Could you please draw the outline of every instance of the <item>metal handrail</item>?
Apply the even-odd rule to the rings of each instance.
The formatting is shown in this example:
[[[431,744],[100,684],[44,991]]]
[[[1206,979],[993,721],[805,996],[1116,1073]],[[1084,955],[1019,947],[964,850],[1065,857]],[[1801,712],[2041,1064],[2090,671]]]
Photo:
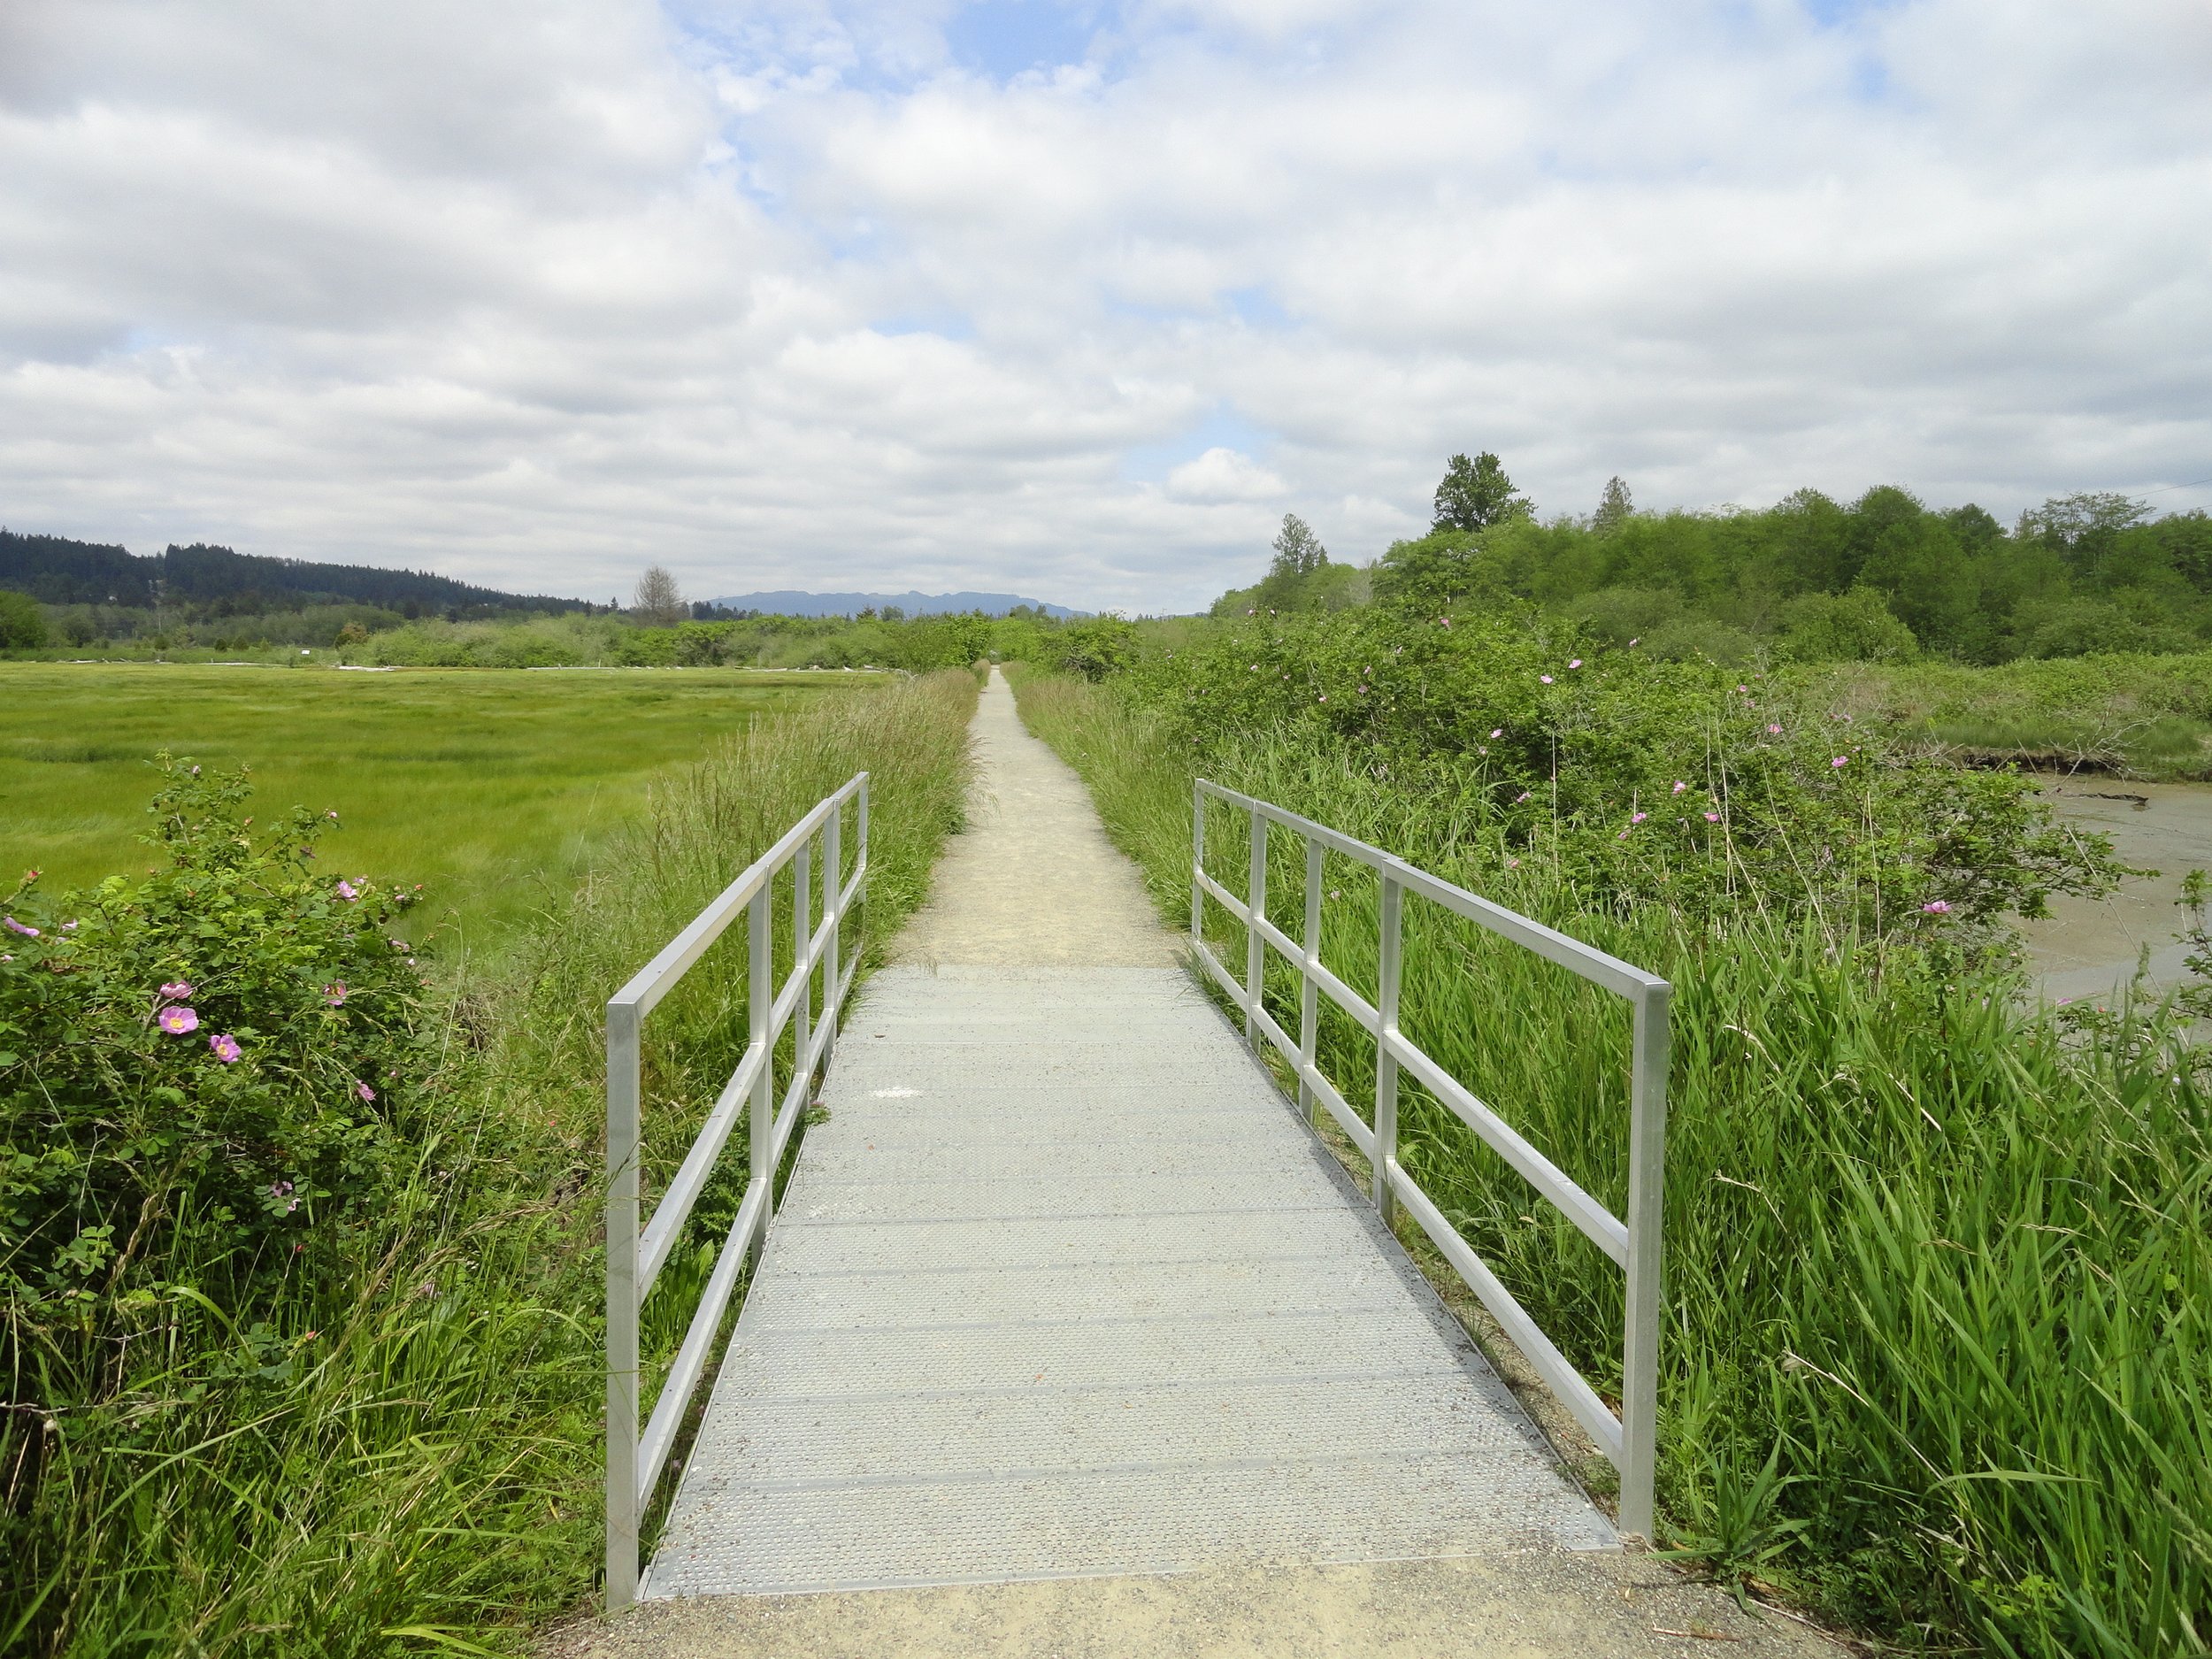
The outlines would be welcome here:
[[[1317,822],[1202,779],[1194,783],[1190,935],[1194,952],[1244,1015],[1248,1041],[1256,1050],[1263,1035],[1295,1071],[1301,1111],[1324,1107],[1373,1166],[1372,1197],[1386,1224],[1402,1203],[1620,1473],[1619,1530],[1652,1538],[1656,1435],[1656,1384],[1661,1284],[1663,1171],[1671,987],[1667,981]],[[1401,1031],[1398,1022],[1402,964],[1402,904],[1411,891],[1625,998],[1632,1006],[1628,1219],[1617,1218]],[[1397,1089],[1402,1065],[1625,1271],[1623,1410],[1617,1419],[1397,1161]],[[1321,963],[1323,859],[1331,850],[1375,870],[1381,880],[1378,999],[1371,1005]],[[1377,1077],[1371,1130],[1317,1064],[1318,998],[1323,994],[1377,1040]],[[1304,938],[1294,941],[1265,917],[1270,824],[1299,834],[1305,847]],[[1210,797],[1249,815],[1248,888],[1240,898],[1204,871],[1206,804]],[[1268,1012],[1262,999],[1266,952],[1271,948],[1300,970],[1299,1033],[1294,1040]],[[1246,976],[1240,984],[1206,945],[1204,903],[1210,895],[1247,929]]]
[[[741,1264],[764,1249],[774,1205],[774,1177],[809,1099],[813,1078],[835,1042],[838,1019],[861,956],[856,948],[841,970],[841,923],[864,894],[868,866],[869,774],[864,771],[818,803],[713,901],[607,1003],[607,1347],[606,1603],[611,1613],[634,1602],[639,1584],[639,1530],[734,1289]],[[741,913],[747,918],[750,1040],[641,1234],[639,1230],[640,1046],[642,1020]],[[641,1440],[639,1433],[639,1314],[742,1110],[750,1117],[750,1160],[748,1189]],[[793,965],[781,987],[771,987],[775,878],[789,869]],[[787,1026],[794,1031],[792,1075],[779,1108],[774,1097],[774,1051]],[[855,864],[850,879],[841,882],[844,809],[855,806]],[[820,844],[820,924],[810,926],[811,850]],[[822,969],[823,996],[817,1024],[811,987],[816,968]]]

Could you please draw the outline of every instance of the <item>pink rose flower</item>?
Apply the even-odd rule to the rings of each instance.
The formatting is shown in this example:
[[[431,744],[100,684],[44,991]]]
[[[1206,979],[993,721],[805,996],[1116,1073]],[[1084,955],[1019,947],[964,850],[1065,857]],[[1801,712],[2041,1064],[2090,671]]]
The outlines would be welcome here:
[[[242,1048],[233,1036],[226,1033],[210,1036],[210,1048],[215,1058],[224,1064],[233,1064],[242,1056]]]
[[[357,902],[359,896],[358,889],[349,881],[341,878],[336,885],[336,893],[343,899],[349,902]]]
[[[173,1004],[161,1010],[157,1017],[157,1024],[165,1033],[180,1035],[189,1033],[197,1028],[199,1020],[196,1011],[188,1005]]]

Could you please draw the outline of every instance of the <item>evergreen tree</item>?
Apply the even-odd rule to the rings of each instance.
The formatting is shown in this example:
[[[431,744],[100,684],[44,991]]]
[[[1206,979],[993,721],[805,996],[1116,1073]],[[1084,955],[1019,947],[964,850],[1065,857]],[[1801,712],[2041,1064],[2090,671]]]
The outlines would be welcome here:
[[[1614,475],[1608,480],[1593,518],[1593,530],[1601,534],[1609,534],[1632,515],[1634,510],[1629,488],[1621,477]]]
[[[1314,578],[1331,565],[1326,550],[1306,522],[1294,514],[1286,514],[1272,544],[1273,557],[1267,573],[1252,591],[1253,604],[1259,609],[1283,611],[1312,608],[1317,596]]]
[[[1294,513],[1286,513],[1281,527],[1271,544],[1274,555],[1269,572],[1270,577],[1302,578],[1311,574],[1329,563],[1326,550],[1306,522]]]
[[[1471,461],[1464,454],[1452,456],[1434,496],[1435,517],[1432,530],[1479,531],[1515,518],[1533,517],[1534,504],[1517,492],[1495,454],[1485,450]]]

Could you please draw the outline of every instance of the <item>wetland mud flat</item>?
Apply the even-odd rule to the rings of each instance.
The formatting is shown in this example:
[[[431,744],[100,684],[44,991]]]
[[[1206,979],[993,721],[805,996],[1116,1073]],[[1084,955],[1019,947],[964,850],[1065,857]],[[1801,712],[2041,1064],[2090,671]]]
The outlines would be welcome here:
[[[2212,784],[2134,782],[2099,776],[2078,775],[2051,781],[2043,792],[2062,821],[2080,830],[2107,833],[2123,863],[2153,873],[2128,877],[2108,899],[2054,898],[2050,918],[2024,924],[2023,932],[2037,988],[2050,1002],[2108,996],[2127,983],[2147,950],[2149,979],[2157,991],[2171,990],[2187,976],[2178,935],[2185,918],[2179,903],[2184,877],[2193,868],[2212,871]]]

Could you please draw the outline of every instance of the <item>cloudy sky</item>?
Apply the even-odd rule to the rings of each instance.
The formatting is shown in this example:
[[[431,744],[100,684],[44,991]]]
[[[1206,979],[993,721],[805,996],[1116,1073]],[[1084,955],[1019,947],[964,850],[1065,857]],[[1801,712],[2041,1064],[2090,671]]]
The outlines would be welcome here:
[[[377,5],[9,0],[0,4],[0,523],[130,545],[211,540],[247,551],[426,567],[499,585],[610,597],[657,559],[701,595],[771,587],[1010,589],[1088,608],[1187,609],[1255,574],[1283,512],[1303,514],[1338,557],[1363,558],[1422,528],[1447,455],[1492,448],[1546,512],[1588,510],[1616,472],[1644,506],[1763,503],[1807,483],[1848,496],[1879,480],[2009,515],[2054,492],[2144,491],[2159,509],[2212,505],[2212,13],[2200,0],[1702,0],[1420,4],[1356,0],[986,1],[380,0]]]

